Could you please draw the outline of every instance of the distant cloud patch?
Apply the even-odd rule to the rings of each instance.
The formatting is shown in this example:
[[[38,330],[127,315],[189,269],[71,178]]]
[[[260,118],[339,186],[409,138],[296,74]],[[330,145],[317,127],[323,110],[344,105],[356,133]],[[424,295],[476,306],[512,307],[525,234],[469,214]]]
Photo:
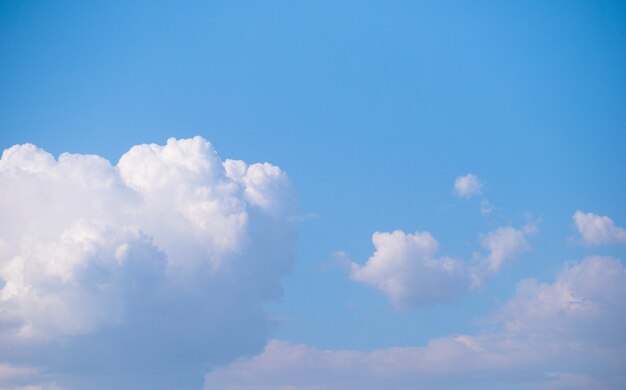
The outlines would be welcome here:
[[[381,349],[368,352],[352,350],[325,350],[278,341],[269,342],[262,354],[212,371],[206,377],[205,388],[255,389],[286,388],[335,390],[347,388],[376,389],[382,388],[413,389],[417,382],[420,387],[445,389],[498,387],[513,381],[525,388],[585,388],[610,389],[626,387],[626,346],[623,334],[626,322],[626,271],[619,260],[602,257],[590,257],[577,264],[566,265],[557,275],[553,283],[542,283],[530,278],[519,282],[514,296],[499,309],[487,317],[483,329],[475,335],[454,335],[432,339],[424,346]]]
[[[586,213],[581,211],[576,211],[573,217],[574,223],[584,242],[589,245],[599,245],[619,243],[626,244],[626,231],[623,227],[616,226],[612,219],[607,216],[601,216],[590,212]]]
[[[480,236],[480,244],[489,251],[487,255],[475,254],[474,257],[479,262],[472,268],[474,286],[481,285],[485,278],[498,272],[505,262],[526,251],[530,248],[527,238],[538,230],[535,222],[530,222],[520,228],[515,228],[510,226],[500,227]]]
[[[483,184],[478,177],[470,173],[466,175],[457,177],[454,183],[455,192],[458,197],[465,198],[469,198],[475,195],[481,194],[481,190],[483,186]]]

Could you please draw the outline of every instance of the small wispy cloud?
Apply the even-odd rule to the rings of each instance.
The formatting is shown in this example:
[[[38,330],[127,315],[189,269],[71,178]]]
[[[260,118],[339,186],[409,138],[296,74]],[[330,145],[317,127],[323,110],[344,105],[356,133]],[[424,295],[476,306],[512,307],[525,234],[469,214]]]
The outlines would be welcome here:
[[[460,198],[469,199],[475,197],[480,197],[480,213],[484,216],[490,215],[494,208],[493,204],[484,196],[483,192],[484,182],[476,175],[469,173],[463,176],[459,176],[455,179],[454,186],[454,191],[457,197]]]
[[[456,195],[461,198],[470,198],[476,195],[480,195],[483,184],[478,177],[471,173],[463,176],[457,177],[454,183],[454,187]]]
[[[488,250],[488,254],[484,255],[479,253],[474,253],[474,258],[479,263],[472,268],[473,286],[475,287],[480,286],[487,277],[498,272],[505,262],[530,249],[528,241],[528,237],[536,232],[538,228],[536,222],[530,222],[520,228],[515,228],[511,226],[499,227],[487,233],[480,235],[480,242],[481,246]]]

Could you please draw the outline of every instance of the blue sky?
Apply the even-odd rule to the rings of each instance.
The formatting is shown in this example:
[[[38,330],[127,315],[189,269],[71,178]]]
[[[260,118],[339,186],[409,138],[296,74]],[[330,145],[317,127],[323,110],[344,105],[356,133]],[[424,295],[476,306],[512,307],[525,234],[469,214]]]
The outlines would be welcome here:
[[[232,320],[254,334],[244,349],[235,342],[212,345],[216,357],[192,359],[199,372],[197,388],[212,366],[221,367],[206,379],[207,389],[239,385],[241,372],[265,372],[256,366],[232,365],[237,358],[271,359],[272,345],[287,349],[304,344],[315,361],[318,350],[366,352],[396,348],[419,348],[438,338],[489,333],[485,320],[516,299],[517,283],[530,277],[551,285],[566,263],[579,264],[592,255],[624,259],[626,252],[620,226],[626,226],[626,6],[620,2],[335,2],[73,2],[2,2],[0,13],[0,147],[31,143],[58,158],[61,153],[92,154],[108,159],[125,184],[139,191],[134,168],[149,152],[117,162],[133,146],[201,136],[213,145],[206,150],[201,142],[179,148],[204,160],[215,150],[221,158],[275,164],[289,177],[289,185],[268,167],[256,184],[228,174],[247,195],[241,195],[253,248],[281,259],[276,266],[268,260],[267,283],[282,290],[282,295],[252,288],[246,300],[209,301],[207,307],[237,306],[260,319],[247,323],[233,313]],[[376,249],[371,240],[373,232],[429,232],[439,244],[439,251],[423,256],[440,262],[445,255],[463,264],[468,274],[478,272],[473,264],[490,258],[485,236],[506,226],[521,231],[531,224],[536,232],[519,236],[522,243],[485,282],[450,299],[399,308],[374,279],[359,280],[349,267],[366,264]],[[132,335],[142,320],[127,329],[124,314],[116,323],[76,331],[63,328],[24,355],[6,351],[19,345],[14,336],[0,337],[0,365],[37,368],[1,381],[6,388],[31,384],[66,388],[91,382],[89,362],[83,367],[71,360],[42,358],[62,338],[104,340],[119,327]],[[89,193],[40,197],[4,176],[3,188],[20,188],[2,201],[3,216],[29,228],[3,231],[2,243],[45,234],[27,223],[58,217],[69,224],[97,219],[88,206],[73,219],[69,198],[94,196]],[[170,234],[149,228],[168,204],[163,200],[143,210],[154,217],[130,224],[154,240],[154,249],[123,232],[112,241],[135,245],[154,256],[213,256],[227,232],[239,237],[232,221],[208,230],[208,247],[190,239],[188,252],[162,241]],[[542,363],[561,380],[618,387],[626,378],[614,372],[603,373],[586,364],[561,368],[551,360]],[[475,386],[501,388],[537,386],[537,367],[518,363],[508,378],[483,377]],[[471,173],[479,179],[480,193],[458,196],[454,180]],[[266,386],[339,386],[338,382],[299,382],[288,375]],[[174,169],[171,178],[183,188],[199,178]],[[275,253],[261,244],[267,238],[255,228],[268,234],[287,249]],[[30,214],[13,204],[21,198],[25,209],[59,208],[59,214]],[[137,383],[118,368],[117,388],[133,388]],[[591,217],[577,224],[573,216],[577,210],[611,220],[612,226]],[[273,202],[289,204],[277,211],[249,193],[257,191]],[[395,386],[413,388],[423,379],[416,373]],[[626,308],[621,305],[611,325],[624,328]],[[107,192],[102,204],[127,204]],[[208,322],[222,311],[206,310],[199,318]],[[220,212],[201,224],[203,229],[226,214]],[[88,176],[91,165],[81,162],[75,167]],[[622,330],[616,351],[625,356]],[[170,190],[150,186],[151,197]],[[407,249],[409,263],[423,258]],[[333,377],[322,363],[319,377]],[[458,389],[463,376],[445,385]],[[490,213],[481,213],[481,202],[492,206]],[[158,352],[165,354],[175,348],[166,343]],[[5,250],[3,263],[18,254]],[[624,286],[618,283],[613,296],[621,296]],[[186,297],[192,307],[203,299]],[[346,383],[360,384],[344,372]],[[587,222],[603,232],[585,230]],[[409,286],[425,282],[416,275]],[[237,261],[255,261],[252,253]],[[77,342],[75,352],[90,349]],[[36,157],[30,151],[20,164]],[[448,292],[459,284],[443,284]],[[70,180],[58,188],[78,185]]]

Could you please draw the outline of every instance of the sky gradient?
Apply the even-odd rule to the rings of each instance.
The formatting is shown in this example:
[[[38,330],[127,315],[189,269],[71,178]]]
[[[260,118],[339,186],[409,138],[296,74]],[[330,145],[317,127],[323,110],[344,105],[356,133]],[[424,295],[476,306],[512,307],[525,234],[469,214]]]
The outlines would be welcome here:
[[[0,389],[213,389],[474,388],[623,388],[626,384],[626,201],[626,6],[621,2],[375,2],[365,1],[187,2],[0,2],[0,19],[0,185]]]

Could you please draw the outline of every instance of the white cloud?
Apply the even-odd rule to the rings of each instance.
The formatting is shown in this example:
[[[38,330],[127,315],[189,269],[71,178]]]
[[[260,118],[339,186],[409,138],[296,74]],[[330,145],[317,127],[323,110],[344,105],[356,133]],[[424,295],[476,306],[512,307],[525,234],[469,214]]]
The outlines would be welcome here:
[[[249,165],[241,161],[221,161],[210,143],[200,137],[180,140],[169,139],[166,145],[136,145],[123,155],[116,166],[95,155],[62,154],[58,159],[31,144],[17,145],[5,150],[0,161],[0,299],[0,358],[9,364],[29,358],[50,373],[58,373],[74,388],[95,388],[94,382],[105,388],[171,388],[200,382],[203,369],[209,364],[224,362],[259,350],[265,342],[268,322],[260,304],[281,294],[280,279],[290,269],[294,234],[289,222],[295,209],[293,191],[285,173],[269,163]]]
[[[506,260],[510,259],[529,249],[530,247],[526,237],[535,233],[537,229],[536,223],[528,223],[519,229],[509,226],[501,227],[480,236],[480,242],[483,247],[489,251],[487,256],[477,255],[481,262],[481,264],[475,267],[475,276],[479,276],[479,278],[483,278],[488,275],[498,272]]]
[[[502,265],[503,261],[527,249],[528,247],[526,237],[527,233],[521,229],[516,229],[512,227],[501,227],[482,236],[480,241],[482,246],[489,250],[488,261],[488,266],[491,270],[495,271],[499,270]]]
[[[490,215],[494,209],[494,205],[482,195],[482,190],[484,183],[476,176],[472,174],[469,174],[457,177],[455,180],[454,187],[456,196],[460,198],[471,198],[475,196],[480,196],[480,211],[481,215],[486,216]]]
[[[475,195],[480,195],[483,184],[478,177],[472,174],[468,174],[466,175],[457,177],[454,184],[455,192],[458,197],[465,197],[469,198]]]
[[[619,261],[611,258],[590,257],[577,264],[566,265],[551,285],[533,280],[524,280],[519,283],[515,296],[489,317],[483,330],[474,335],[455,335],[430,340],[426,346],[382,349],[369,352],[325,350],[278,341],[270,342],[262,354],[212,371],[205,379],[206,389],[333,389],[354,388],[371,389],[384,388],[411,389],[416,387],[429,388],[485,388],[489,387],[534,388],[592,387],[598,389],[624,388],[626,384],[626,340],[623,335],[626,324],[626,271]]]
[[[371,238],[376,250],[364,266],[352,262],[350,275],[353,280],[363,282],[374,286],[388,295],[395,306],[399,308],[414,307],[432,303],[453,301],[468,288],[468,274],[463,262],[445,257],[435,258],[439,245],[429,232],[417,232],[413,234],[407,234],[402,231],[398,230],[391,233],[375,232]]]
[[[529,248],[527,237],[537,230],[535,223],[530,223],[519,229],[508,227],[501,227],[480,236],[481,245],[490,251],[487,255],[475,254],[476,264],[466,265],[465,261],[436,256],[440,246],[429,232],[404,233],[401,229],[391,233],[375,232],[371,238],[376,251],[364,265],[350,262],[350,279],[374,286],[388,296],[396,308],[414,308],[436,303],[451,303],[470,290],[480,286],[486,278],[498,272],[506,260],[510,259]],[[345,260],[348,256],[343,252],[336,252]]]
[[[623,228],[615,225],[613,221],[607,216],[601,216],[591,213],[585,213],[581,211],[576,211],[573,218],[577,228],[582,237],[584,242],[590,245],[599,245],[615,243],[626,243],[626,230]]]

